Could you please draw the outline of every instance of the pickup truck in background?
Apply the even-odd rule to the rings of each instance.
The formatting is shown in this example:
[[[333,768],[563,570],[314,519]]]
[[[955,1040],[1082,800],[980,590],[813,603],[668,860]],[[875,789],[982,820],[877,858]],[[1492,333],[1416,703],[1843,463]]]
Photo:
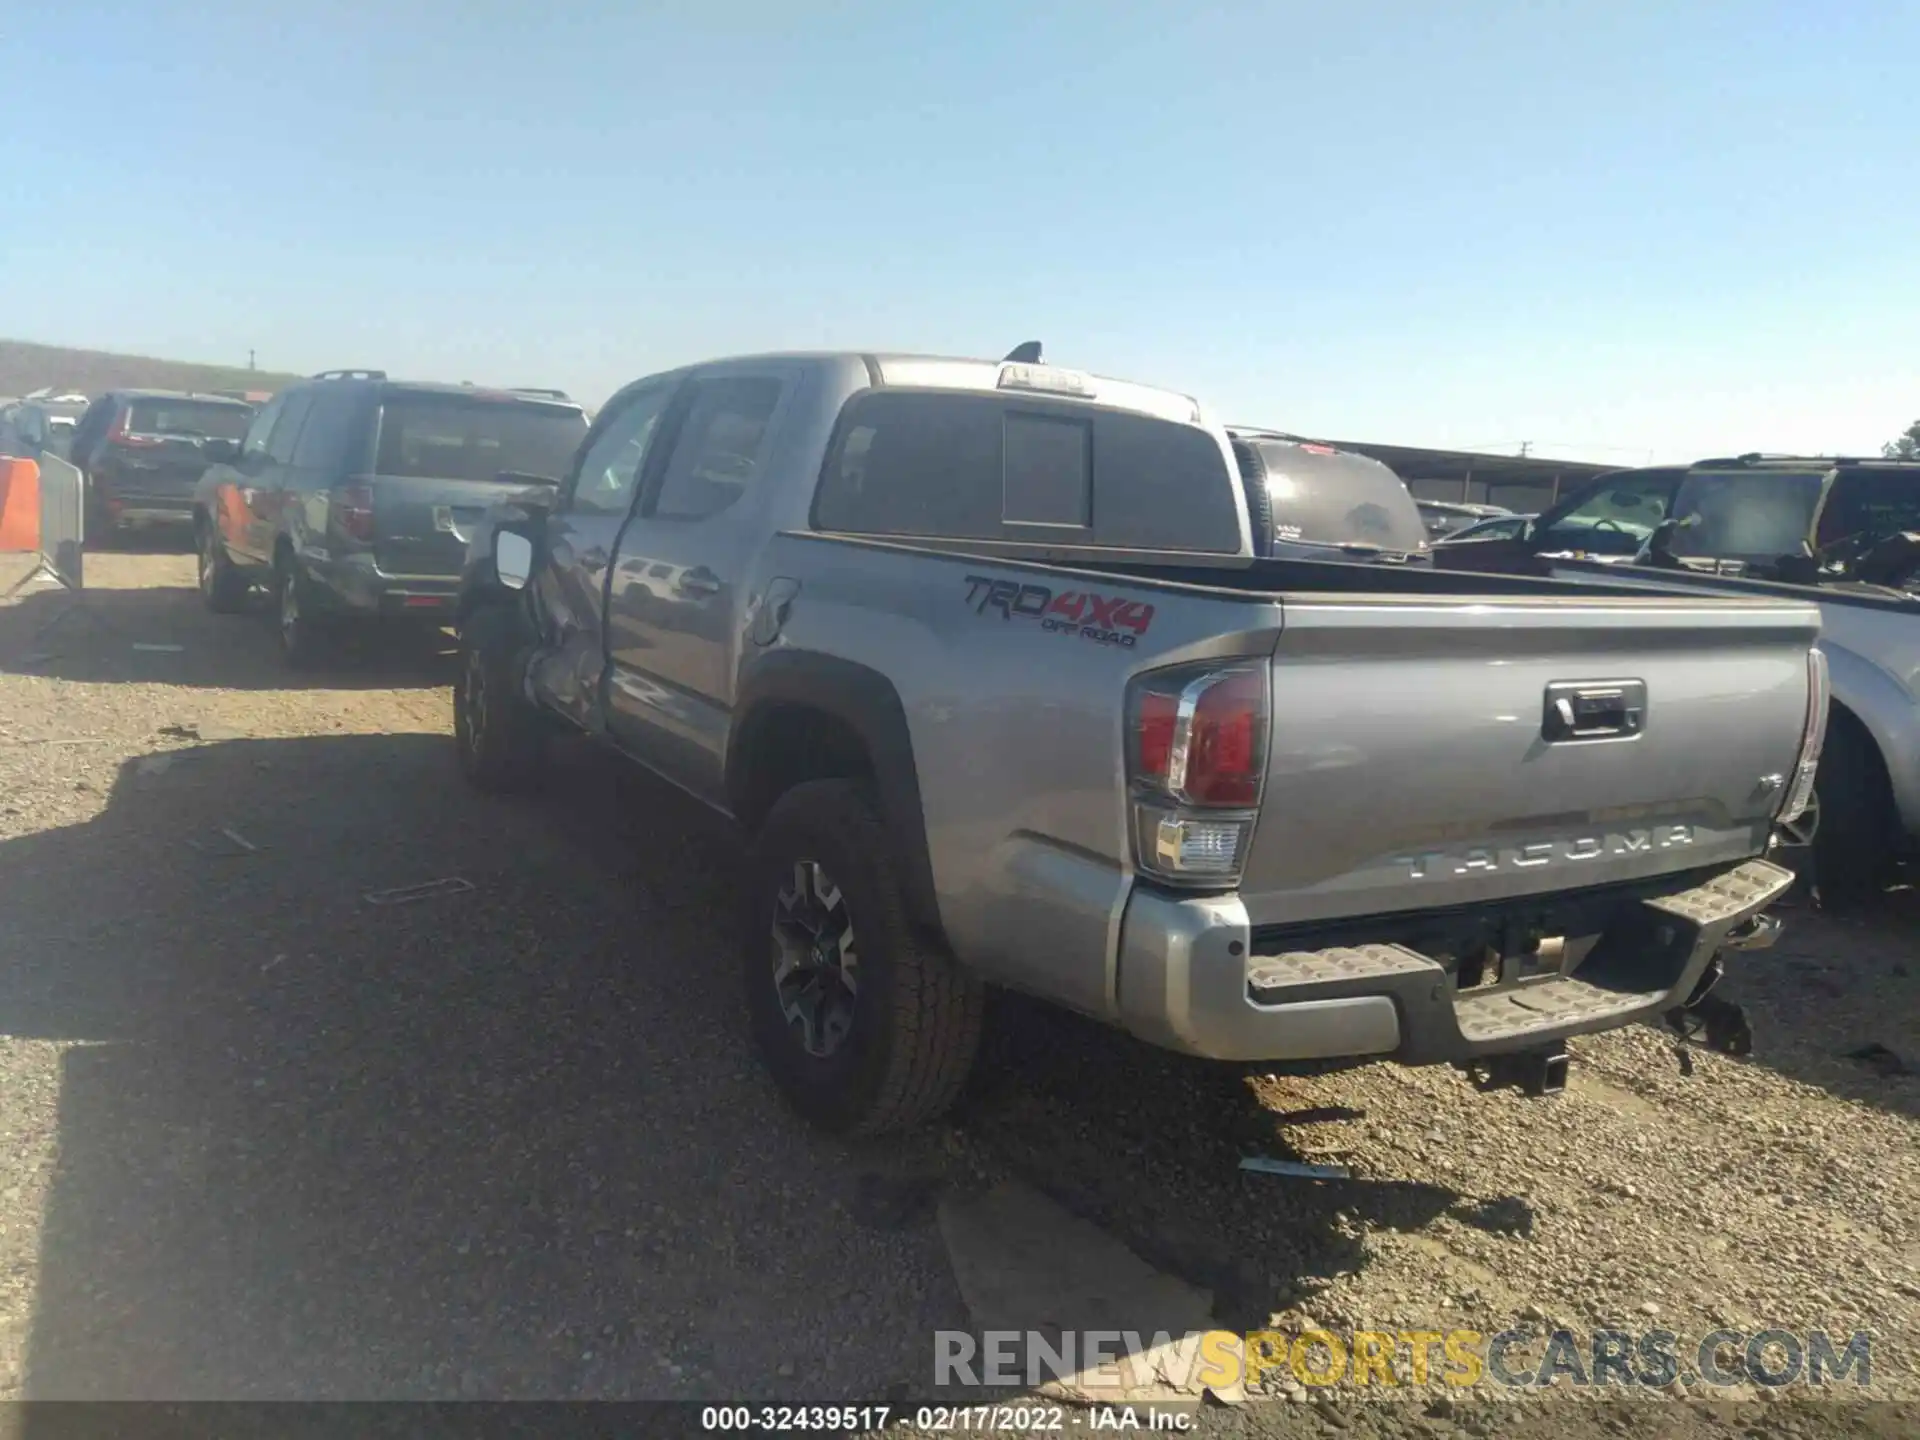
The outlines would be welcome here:
[[[1265,558],[1365,560],[1388,564],[1431,564],[1431,546],[1425,518],[1400,476],[1377,460],[1281,431],[1229,426],[1230,443],[1248,503],[1253,554]]]
[[[1766,858],[1775,830],[1807,803],[1824,727],[1825,677],[1809,603],[1648,595],[1533,578],[1449,576],[1387,544],[1334,558],[1271,553],[1253,518],[1286,514],[1296,477],[1329,460],[1282,437],[1226,430],[1189,396],[1049,366],[1030,356],[1001,362],[864,354],[783,355],[705,363],[635,381],[606,404],[556,494],[501,509],[472,540],[459,605],[462,662],[453,697],[457,752],[471,782],[493,790],[528,785],[556,727],[595,737],[731,818],[750,844],[740,956],[744,1001],[763,1058],[794,1108],[827,1129],[877,1132],[922,1122],[952,1103],[973,1061],[987,984],[1034,994],[1177,1051],[1232,1062],[1453,1064],[1539,1094],[1564,1084],[1567,1037],[1661,1016],[1705,999],[1727,953],[1772,939],[1766,908],[1793,876]]]
[[[1547,575],[1703,595],[1774,596],[1820,607],[1822,648],[1831,668],[1833,714],[1812,806],[1792,830],[1801,859],[1807,857],[1823,906],[1841,906],[1877,893],[1892,880],[1898,859],[1920,855],[1920,462],[1751,455],[1603,475],[1539,517],[1517,538],[1437,545],[1434,562],[1443,569]]]

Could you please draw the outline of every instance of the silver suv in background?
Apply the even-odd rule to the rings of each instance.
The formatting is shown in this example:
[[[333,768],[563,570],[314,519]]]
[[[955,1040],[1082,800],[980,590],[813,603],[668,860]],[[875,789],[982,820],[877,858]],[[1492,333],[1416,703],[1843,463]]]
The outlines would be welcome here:
[[[442,625],[450,621],[469,532],[493,504],[529,489],[556,485],[589,426],[584,409],[557,390],[499,389],[391,380],[383,371],[331,370],[279,392],[257,413],[240,442],[219,447],[193,494],[201,595],[212,610],[239,610],[251,585],[264,584],[274,596],[281,647],[289,663],[300,667],[320,659],[340,626],[353,620]]]

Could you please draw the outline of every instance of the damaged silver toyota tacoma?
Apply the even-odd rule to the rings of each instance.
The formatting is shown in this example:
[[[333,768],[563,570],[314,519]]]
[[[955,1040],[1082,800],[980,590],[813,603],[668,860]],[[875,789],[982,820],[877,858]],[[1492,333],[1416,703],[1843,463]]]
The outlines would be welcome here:
[[[985,986],[1019,989],[1188,1054],[1236,1062],[1459,1064],[1485,1083],[1559,1088],[1568,1036],[1699,1011],[1727,952],[1766,943],[1790,872],[1767,858],[1776,827],[1806,806],[1825,730],[1826,682],[1813,606],[1774,599],[1699,597],[1436,570],[1416,520],[1404,546],[1376,485],[1317,550],[1315,527],[1285,518],[1315,466],[1373,464],[1269,432],[1227,430],[1188,396],[1053,367],[1026,346],[1004,362],[834,353],[720,360],[638,380],[608,402],[551,502],[503,509],[474,537],[459,605],[463,662],[453,701],[459,758],[474,784],[501,790],[534,782],[550,735],[584,731],[732,818],[750,846],[739,960],[753,1033],[779,1086],[802,1115],[829,1129],[877,1132],[923,1122],[952,1104],[975,1058]]]

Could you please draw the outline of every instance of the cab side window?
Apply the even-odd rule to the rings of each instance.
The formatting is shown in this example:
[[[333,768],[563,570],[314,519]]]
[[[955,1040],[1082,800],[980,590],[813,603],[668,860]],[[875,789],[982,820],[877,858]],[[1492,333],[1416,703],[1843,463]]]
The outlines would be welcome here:
[[[93,400],[76,425],[69,452],[77,459],[93,446],[106,432],[109,427],[109,420],[119,403],[118,396],[109,395]]]
[[[299,469],[330,473],[338,468],[345,454],[347,433],[357,408],[354,395],[345,390],[330,390],[317,393],[292,453],[294,463]]]
[[[562,509],[580,514],[624,516],[631,507],[650,446],[676,387],[665,383],[631,396],[617,414],[610,418],[581,460],[571,493],[564,501]]]
[[[762,459],[767,431],[784,389],[780,380],[756,377],[728,377],[695,382],[692,397],[650,512],[653,518],[665,520],[701,520],[723,512],[745,494]]]
[[[288,403],[273,428],[267,447],[268,455],[274,462],[284,465],[290,463],[302,428],[312,403],[311,396],[306,393],[296,393],[288,398]]]
[[[286,397],[276,397],[270,401],[253,417],[242,443],[241,458],[264,458],[267,452],[269,439],[277,421],[286,404]]]

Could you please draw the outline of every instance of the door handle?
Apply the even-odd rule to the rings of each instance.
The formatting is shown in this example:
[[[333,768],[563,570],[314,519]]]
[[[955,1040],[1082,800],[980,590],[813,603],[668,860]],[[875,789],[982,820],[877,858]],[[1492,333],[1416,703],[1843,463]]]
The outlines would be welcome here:
[[[721,588],[721,580],[705,567],[696,567],[695,569],[685,572],[676,580],[675,588],[685,594],[704,596],[708,596],[718,593]]]

